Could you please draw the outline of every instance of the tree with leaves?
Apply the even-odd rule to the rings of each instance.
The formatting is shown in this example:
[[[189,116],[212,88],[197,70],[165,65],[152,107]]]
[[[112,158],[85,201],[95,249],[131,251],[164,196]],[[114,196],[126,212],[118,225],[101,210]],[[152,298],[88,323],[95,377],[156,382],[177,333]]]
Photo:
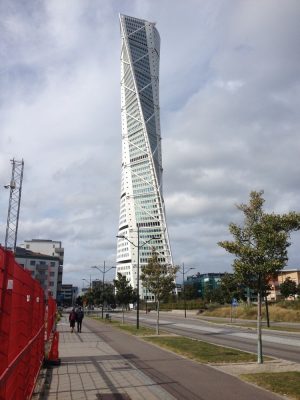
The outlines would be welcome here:
[[[118,272],[117,277],[117,279],[114,279],[114,283],[116,291],[116,298],[118,303],[121,304],[122,308],[122,322],[124,325],[124,308],[128,306],[128,304],[132,301],[133,297],[133,289],[129,282],[126,278],[126,276]]]
[[[156,303],[157,313],[156,333],[159,334],[159,313],[160,301],[164,298],[175,289],[176,285],[175,282],[176,274],[180,268],[167,264],[161,264],[158,259],[158,255],[155,250],[153,250],[151,258],[149,258],[147,265],[143,266],[141,275],[141,279],[145,287],[154,295]]]
[[[198,296],[197,288],[196,284],[192,283],[185,283],[184,288],[185,292],[185,296],[186,300],[193,300],[197,298]]]
[[[223,301],[228,304],[231,304],[233,298],[237,299],[238,300],[245,300],[245,291],[246,289],[244,285],[240,285],[237,280],[236,276],[234,274],[226,273],[222,276],[222,277],[220,281],[220,287],[222,291]]]
[[[263,363],[262,350],[261,327],[261,302],[264,286],[267,284],[269,277],[279,272],[286,264],[288,260],[287,249],[290,245],[289,239],[292,231],[296,231],[300,229],[300,213],[292,212],[285,214],[266,213],[263,209],[264,200],[262,196],[264,191],[258,192],[254,191],[250,193],[249,204],[242,204],[236,207],[244,214],[244,222],[242,226],[232,223],[229,226],[229,230],[235,240],[231,241],[222,241],[217,244],[222,247],[231,254],[235,255],[236,257],[233,263],[234,272],[238,282],[252,288],[257,292],[258,300],[257,325],[258,339],[258,363]]]
[[[294,281],[289,277],[287,277],[284,282],[280,285],[280,291],[284,298],[289,298],[287,297],[293,296],[295,299],[295,296],[298,292],[298,290],[296,282]]]

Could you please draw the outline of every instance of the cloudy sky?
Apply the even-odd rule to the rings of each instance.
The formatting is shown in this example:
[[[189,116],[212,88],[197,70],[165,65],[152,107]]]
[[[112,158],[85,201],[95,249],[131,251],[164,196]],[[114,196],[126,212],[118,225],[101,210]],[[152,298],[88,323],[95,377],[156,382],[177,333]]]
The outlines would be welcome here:
[[[122,13],[156,22],[161,38],[160,93],[164,176],[164,194],[169,232],[174,261],[204,272],[231,271],[231,258],[217,245],[218,241],[228,238],[228,223],[241,220],[235,204],[247,202],[250,190],[264,190],[266,211],[286,212],[292,210],[300,211],[300,137],[299,133],[300,123],[300,0],[1,0],[0,5],[0,179],[1,187],[9,181],[11,170],[10,158],[24,159],[25,165],[18,242],[34,238],[61,240],[65,249],[64,283],[73,283],[82,286],[82,278],[98,278],[91,265],[114,264],[119,212],[121,151],[120,102],[120,39],[118,14]],[[9,192],[2,189],[0,199],[0,242],[4,242]],[[289,267],[300,267],[300,233],[292,236]]]

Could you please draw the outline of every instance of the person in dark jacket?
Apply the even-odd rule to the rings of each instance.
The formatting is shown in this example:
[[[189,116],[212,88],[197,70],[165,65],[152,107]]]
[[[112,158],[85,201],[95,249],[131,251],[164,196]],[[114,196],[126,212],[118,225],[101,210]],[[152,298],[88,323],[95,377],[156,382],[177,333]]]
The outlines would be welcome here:
[[[77,329],[77,332],[81,332],[82,325],[82,321],[84,317],[84,313],[82,307],[79,307],[76,312]]]
[[[75,332],[74,331],[75,324],[77,315],[75,309],[76,308],[73,308],[70,313],[69,316],[69,320],[71,329],[71,333]]]

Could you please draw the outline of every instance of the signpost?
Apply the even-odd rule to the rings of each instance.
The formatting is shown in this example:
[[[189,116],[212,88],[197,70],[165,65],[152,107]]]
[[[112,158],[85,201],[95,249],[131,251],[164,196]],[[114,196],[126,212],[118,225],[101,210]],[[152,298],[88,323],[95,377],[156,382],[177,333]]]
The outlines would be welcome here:
[[[234,321],[232,321],[233,319],[233,308],[237,307],[239,305],[237,300],[236,298],[232,298],[231,307],[231,323]],[[236,315],[235,313],[235,317],[236,319]]]

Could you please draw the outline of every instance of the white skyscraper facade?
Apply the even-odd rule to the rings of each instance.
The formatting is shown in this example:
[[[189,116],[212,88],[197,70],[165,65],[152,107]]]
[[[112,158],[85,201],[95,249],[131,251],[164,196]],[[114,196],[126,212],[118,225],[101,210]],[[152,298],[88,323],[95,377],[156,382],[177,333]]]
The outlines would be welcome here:
[[[161,263],[172,264],[172,259],[166,221],[162,188],[162,163],[160,121],[159,98],[159,77],[160,37],[154,23],[120,14],[121,42],[121,109],[122,131],[122,160],[121,183],[120,212],[117,252],[117,266],[116,271],[125,275],[133,287],[137,288],[137,282],[138,246],[139,248],[139,264],[141,268],[147,263],[154,247]],[[141,297],[145,297],[145,292],[140,288]]]

